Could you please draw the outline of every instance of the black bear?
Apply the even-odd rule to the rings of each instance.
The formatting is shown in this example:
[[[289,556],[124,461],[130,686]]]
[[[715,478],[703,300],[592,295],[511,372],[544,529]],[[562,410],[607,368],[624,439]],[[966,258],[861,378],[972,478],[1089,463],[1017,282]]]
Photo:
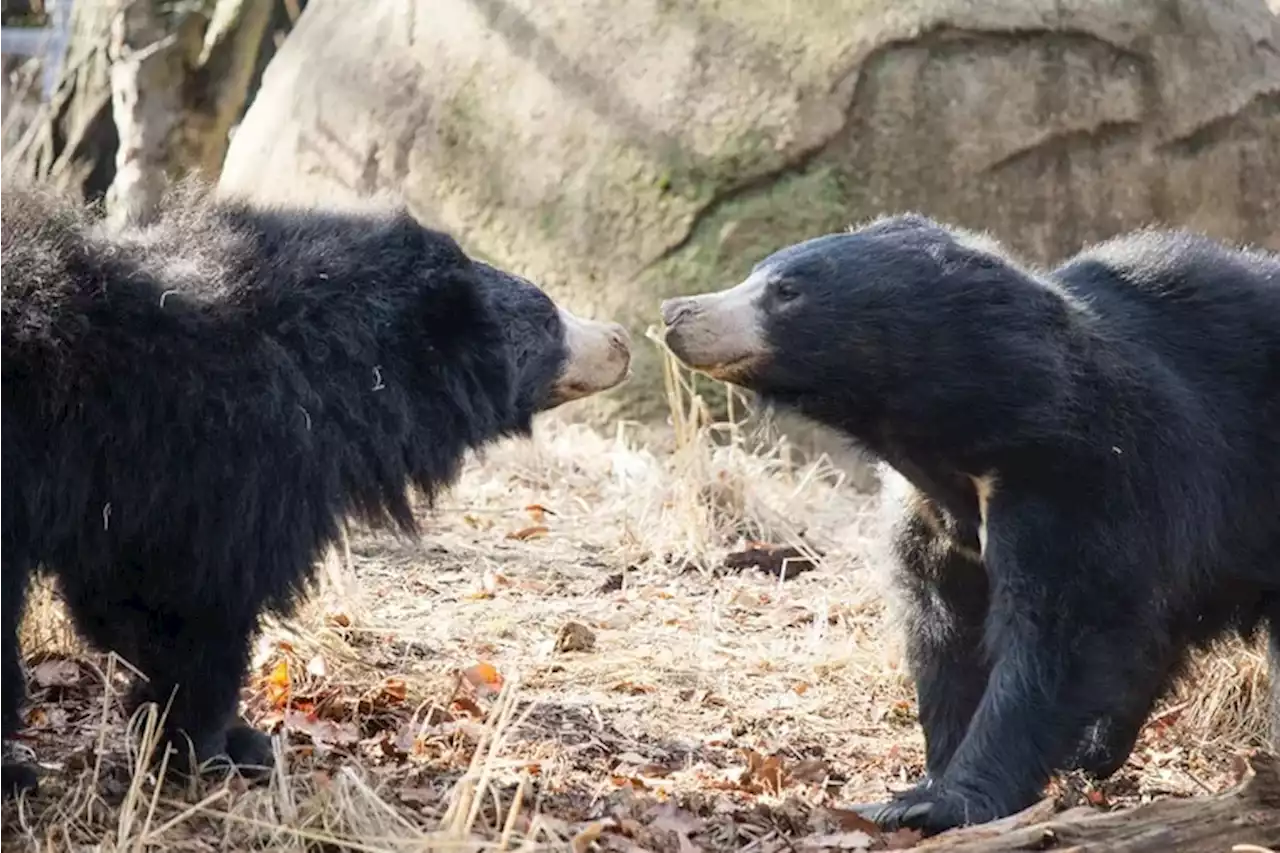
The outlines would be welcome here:
[[[908,826],[930,832],[1005,816],[1035,801],[1054,771],[1081,768],[1105,776],[1124,763],[1149,712],[1194,647],[1269,623],[1274,716],[1280,712],[1280,378],[1280,256],[1239,250],[1191,234],[1148,229],[1089,248],[1047,273],[1019,264],[990,239],[912,214],[788,246],[765,259],[736,288],[662,303],[667,345],[688,366],[756,391],[764,401],[789,407],[846,434],[891,470],[886,499],[898,514],[892,552],[927,750],[927,776],[917,787],[886,802],[859,808],[884,827]]]
[[[618,384],[629,374],[630,342],[621,326],[575,318],[528,282],[468,258],[454,241],[397,210],[331,212],[258,208],[216,199],[198,187],[176,190],[151,226],[112,231],[84,210],[39,188],[6,185],[2,217],[3,673],[3,733],[6,740],[18,729],[23,682],[17,632],[29,578],[40,568],[52,573],[78,628],[92,644],[119,652],[148,677],[133,699],[168,705],[167,742],[202,764],[268,766],[271,756],[268,736],[236,721],[237,699],[258,617],[266,610],[289,611],[345,516],[416,530],[408,490],[417,486],[428,498],[455,479],[467,451],[506,436],[528,434],[535,413]],[[37,775],[28,764],[4,764],[4,792],[34,789]]]

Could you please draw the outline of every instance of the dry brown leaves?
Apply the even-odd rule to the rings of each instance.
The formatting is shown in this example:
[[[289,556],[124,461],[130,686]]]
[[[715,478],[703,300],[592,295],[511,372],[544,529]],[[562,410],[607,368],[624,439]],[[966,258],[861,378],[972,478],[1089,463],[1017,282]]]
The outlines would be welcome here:
[[[333,668],[319,652],[304,660],[289,642],[276,642],[273,654],[263,661],[244,698],[245,713],[260,729],[287,734],[296,753],[318,757],[330,755],[357,758],[375,764],[421,764],[437,768],[462,766],[470,758],[475,744],[480,741],[489,702],[502,689],[503,677],[492,664],[480,662],[456,672],[453,693],[442,702],[411,701],[405,680],[388,676],[372,684],[354,685],[341,682],[330,673]]]

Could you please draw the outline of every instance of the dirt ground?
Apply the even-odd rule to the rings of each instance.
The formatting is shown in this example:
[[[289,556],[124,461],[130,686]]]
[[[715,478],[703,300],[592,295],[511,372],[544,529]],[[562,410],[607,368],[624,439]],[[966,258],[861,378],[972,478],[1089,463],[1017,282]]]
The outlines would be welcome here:
[[[857,850],[907,846],[913,836],[869,834],[843,807],[906,786],[921,769],[922,738],[880,595],[883,560],[874,497],[851,488],[825,458],[794,464],[784,442],[751,453],[731,434],[695,424],[686,377],[676,377],[671,428],[645,431],[623,424],[610,434],[556,421],[541,424],[535,441],[507,443],[470,462],[462,481],[424,518],[421,542],[356,528],[328,563],[316,595],[293,620],[267,622],[244,692],[244,715],[279,734],[277,771],[263,784],[232,780],[156,785],[143,751],[131,749],[118,699],[128,663],[80,649],[46,590],[37,595],[24,630],[32,698],[25,737],[45,767],[40,796],[4,807],[4,846],[16,850],[176,850],[469,851],[473,850],[760,851]],[[1086,803],[1103,808],[1223,790],[1238,777],[1241,752],[1256,744],[1265,706],[1265,666],[1260,651],[1236,645],[1200,660],[1191,679],[1154,717],[1127,768],[1100,788],[1074,778],[1056,781],[1052,790],[1064,807]],[[131,725],[145,736],[156,721],[140,714]]]

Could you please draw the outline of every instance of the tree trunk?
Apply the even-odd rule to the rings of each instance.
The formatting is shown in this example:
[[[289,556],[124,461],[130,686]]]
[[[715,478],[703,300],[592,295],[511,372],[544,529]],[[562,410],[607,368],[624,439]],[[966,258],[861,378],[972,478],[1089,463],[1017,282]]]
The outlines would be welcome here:
[[[18,163],[21,171],[64,188],[74,190],[87,199],[101,199],[111,182],[118,139],[111,109],[110,66],[107,50],[111,21],[123,5],[122,0],[99,0],[78,3],[73,10],[67,51],[59,81],[50,99],[12,152],[6,152],[8,163]]]
[[[1280,759],[1266,753],[1251,758],[1249,775],[1236,789],[1211,797],[1158,801],[1117,812],[1098,812],[1090,808],[1074,809],[1048,820],[1043,803],[1005,820],[949,832],[923,842],[910,849],[927,853],[1006,853],[1010,851],[1109,851],[1113,853],[1232,853],[1265,853],[1280,846]]]
[[[305,0],[218,0],[211,18],[197,10],[169,19],[161,15],[156,0],[95,0],[76,4],[64,70],[49,104],[9,157],[26,173],[77,192],[87,200],[105,199],[111,218],[146,221],[166,183],[194,172],[216,181],[233,127],[242,116],[258,84],[266,58],[275,53],[281,31],[290,28]]]

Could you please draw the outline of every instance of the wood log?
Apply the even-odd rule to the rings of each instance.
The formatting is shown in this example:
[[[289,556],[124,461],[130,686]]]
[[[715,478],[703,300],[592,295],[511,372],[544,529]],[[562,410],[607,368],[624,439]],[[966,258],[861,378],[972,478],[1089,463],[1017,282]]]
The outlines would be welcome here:
[[[927,853],[1005,853],[1009,851],[1108,851],[1112,853],[1268,853],[1280,848],[1280,757],[1259,752],[1249,759],[1249,768],[1241,783],[1227,792],[1207,797],[1162,800],[1123,810],[1105,813],[1089,808],[1072,809],[1045,820],[1047,808],[1044,802],[1003,820],[951,831],[926,839],[910,849]]]

